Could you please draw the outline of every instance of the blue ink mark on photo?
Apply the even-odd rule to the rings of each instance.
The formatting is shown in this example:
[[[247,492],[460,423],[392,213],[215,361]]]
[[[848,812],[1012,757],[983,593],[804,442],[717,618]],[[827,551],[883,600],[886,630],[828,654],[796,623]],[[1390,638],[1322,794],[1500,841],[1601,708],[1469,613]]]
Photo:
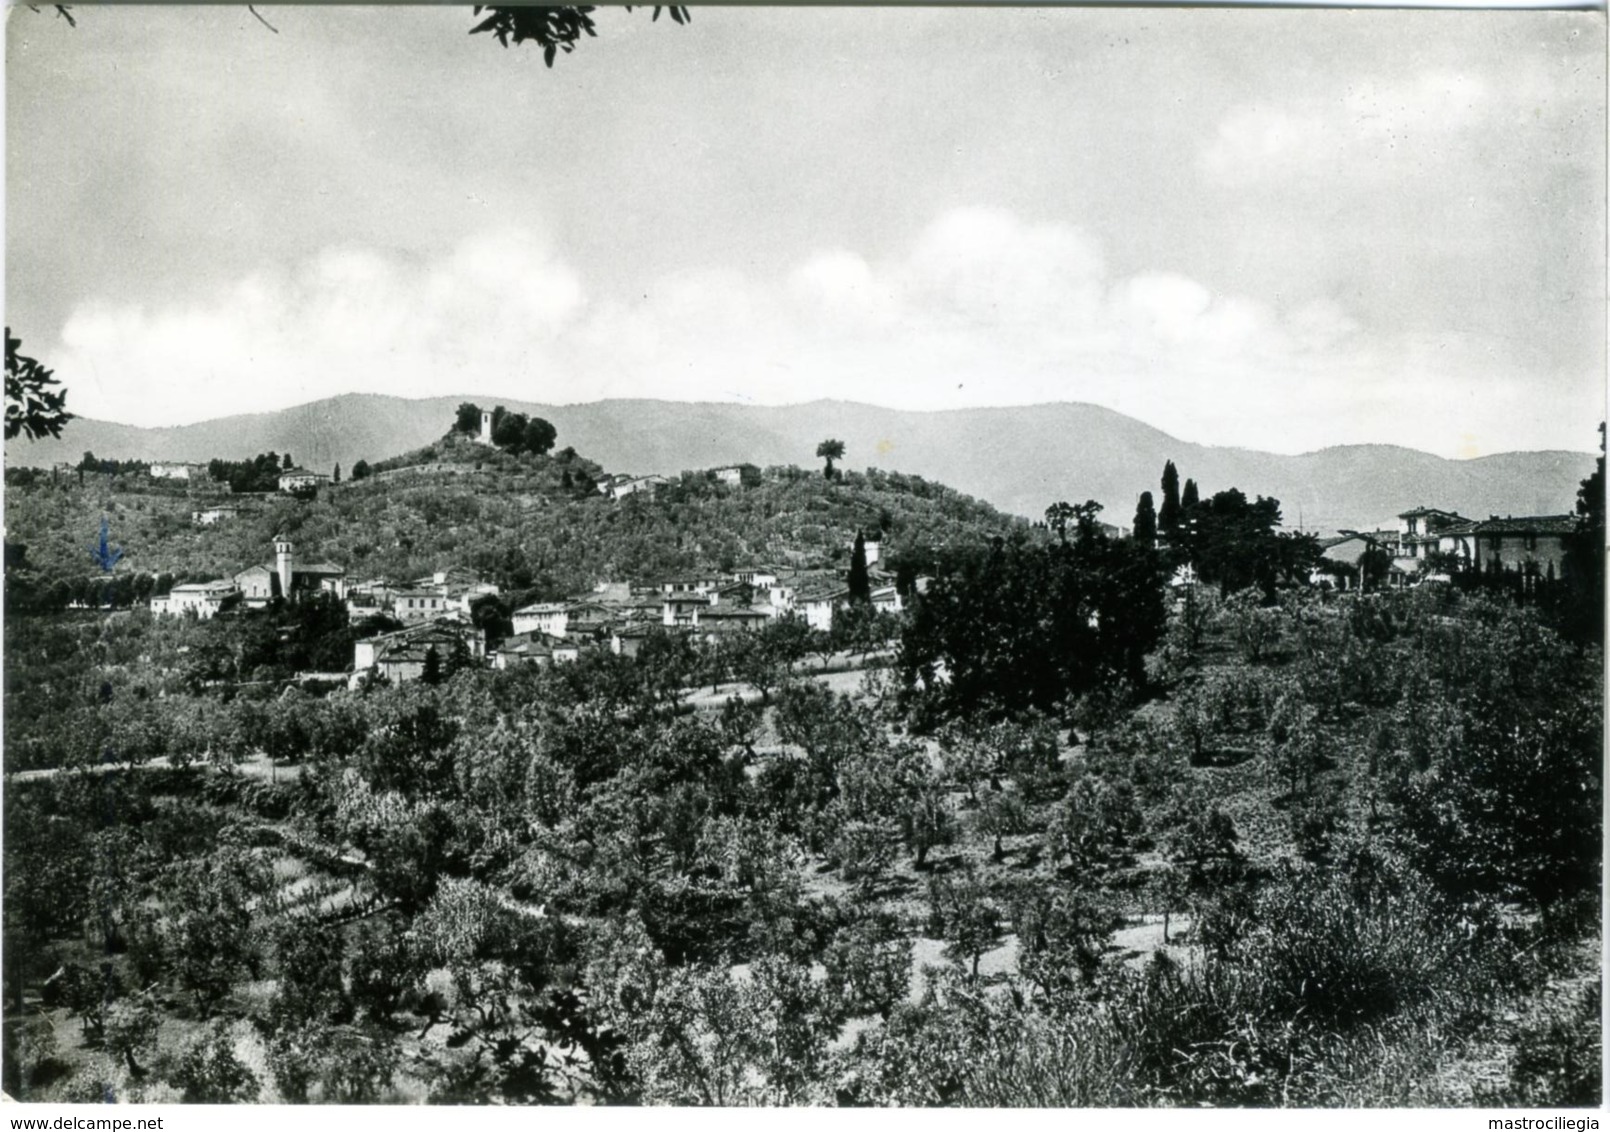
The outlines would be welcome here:
[[[104,572],[111,572],[123,555],[123,550],[111,547],[109,540],[109,521],[104,515],[101,520],[98,543],[90,548],[91,556],[100,566]]]

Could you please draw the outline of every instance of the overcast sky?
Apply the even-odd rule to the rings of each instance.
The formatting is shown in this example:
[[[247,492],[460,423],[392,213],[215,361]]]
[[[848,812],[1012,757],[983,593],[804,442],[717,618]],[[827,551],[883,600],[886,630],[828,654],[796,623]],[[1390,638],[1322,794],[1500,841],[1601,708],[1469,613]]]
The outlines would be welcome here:
[[[535,47],[499,49],[462,8],[268,8],[276,36],[242,9],[78,8],[76,30],[46,9],[8,13],[6,321],[70,388],[70,407],[87,416],[153,426],[282,407],[346,391],[494,395],[558,403],[633,396],[784,403],[831,397],[916,409],[1071,400],[1107,405],[1191,441],[1297,452],[1339,443],[1392,442],[1457,457],[1521,448],[1595,448],[1605,373],[1605,19],[1601,14],[1287,11],[696,8],[687,28],[613,8],[598,12],[598,36],[546,70]]]

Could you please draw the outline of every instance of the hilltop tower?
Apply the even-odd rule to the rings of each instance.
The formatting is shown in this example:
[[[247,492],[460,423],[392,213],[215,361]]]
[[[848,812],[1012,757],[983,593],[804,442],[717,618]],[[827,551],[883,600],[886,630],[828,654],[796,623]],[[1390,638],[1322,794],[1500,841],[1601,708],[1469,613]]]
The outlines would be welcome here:
[[[287,600],[290,600],[293,572],[293,544],[281,535],[274,538],[275,565],[276,573],[279,579],[280,595]]]
[[[482,409],[481,416],[480,431],[476,439],[479,444],[492,445],[492,412]]]

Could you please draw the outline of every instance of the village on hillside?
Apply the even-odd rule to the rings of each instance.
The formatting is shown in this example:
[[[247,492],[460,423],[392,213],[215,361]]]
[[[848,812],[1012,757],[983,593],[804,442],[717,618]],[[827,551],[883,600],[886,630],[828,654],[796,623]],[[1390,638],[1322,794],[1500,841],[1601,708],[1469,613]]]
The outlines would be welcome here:
[[[418,579],[353,578],[337,563],[297,563],[291,541],[275,539],[272,562],[250,566],[228,579],[182,584],[149,599],[152,613],[209,618],[229,608],[261,609],[276,599],[328,594],[343,602],[354,621],[383,614],[405,623],[405,627],[357,643],[353,658],[354,676],[372,672],[393,680],[416,679],[460,645],[493,667],[573,661],[584,648],[605,648],[617,655],[633,656],[652,628],[670,630],[712,645],[729,634],[759,628],[781,617],[798,616],[808,628],[830,634],[835,611],[850,606],[857,559],[864,573],[867,603],[876,611],[897,614],[905,607],[894,575],[879,566],[880,544],[857,535],[851,565],[842,572],[761,565],[636,581],[600,580],[591,592],[514,609],[512,635],[495,642],[471,619],[476,599],[499,594],[499,586],[460,569],[449,568]],[[1399,530],[1349,531],[1319,542],[1320,554],[1309,579],[1316,587],[1348,590],[1450,583],[1455,572],[1510,573],[1530,587],[1560,577],[1577,520],[1570,514],[1471,521],[1451,512],[1422,507],[1403,513]],[[664,478],[610,476],[599,479],[599,491],[612,495],[619,486]],[[1173,581],[1177,587],[1195,583],[1192,569],[1182,565]],[[215,522],[216,508],[198,513],[198,522]],[[915,579],[919,593],[929,579]]]
[[[633,657],[653,630],[667,630],[711,646],[733,633],[756,629],[782,618],[796,617],[809,629],[831,634],[835,611],[849,607],[859,560],[867,605],[876,612],[899,613],[904,606],[893,576],[878,567],[879,544],[857,536],[846,573],[785,567],[753,567],[653,579],[641,584],[601,580],[592,592],[563,600],[525,605],[512,611],[512,633],[498,641],[488,641],[486,629],[472,620],[477,599],[499,595],[499,587],[461,569],[448,569],[404,582],[349,578],[344,568],[330,563],[298,564],[291,541],[276,539],[273,562],[249,567],[230,579],[181,584],[149,600],[153,614],[208,619],[226,611],[264,609],[272,602],[328,595],[343,603],[353,621],[390,616],[405,626],[356,643],[353,658],[354,679],[373,673],[395,681],[418,679],[460,647],[493,667],[575,661],[586,648],[607,648],[612,654]],[[919,593],[928,579],[915,580]]]
[[[749,565],[629,580],[602,578],[591,591],[511,609],[507,632],[493,638],[475,616],[477,604],[501,594],[499,585],[456,563],[411,580],[355,575],[339,563],[303,561],[291,539],[277,535],[271,542],[272,557],[227,577],[176,584],[148,598],[152,614],[201,619],[265,610],[273,603],[324,597],[342,604],[352,624],[396,622],[396,627],[354,643],[351,679],[415,680],[436,672],[455,655],[492,667],[574,661],[588,648],[632,658],[652,634],[663,631],[709,649],[732,636],[792,618],[808,630],[831,636],[835,615],[854,604],[875,614],[899,614],[905,606],[895,575],[882,566],[880,540],[857,532],[845,548],[848,562],[836,570],[827,564]],[[206,499],[229,485],[212,477],[206,465],[152,463],[145,473],[153,479],[187,479],[199,493],[191,522],[204,528],[236,519],[253,504]],[[670,482],[666,477],[600,473],[588,479],[600,496],[616,502],[635,496],[647,498]],[[309,501],[320,491],[340,490],[339,471],[328,477],[293,467],[287,455],[278,478],[279,492]],[[457,425],[472,443],[495,449],[494,423],[503,424],[504,409],[477,411],[469,405]],[[693,473],[733,489],[760,483],[760,470],[750,465],[731,465]],[[508,422],[501,437],[523,439],[531,424],[522,418]],[[920,593],[929,580],[919,575],[908,582]],[[367,479],[366,469],[348,483]]]
[[[153,614],[208,619],[226,611],[265,609],[271,602],[327,595],[343,604],[352,622],[389,619],[401,624],[353,645],[352,680],[379,675],[392,681],[418,680],[459,652],[489,667],[572,662],[592,648],[631,658],[654,631],[670,633],[705,647],[792,617],[811,630],[831,635],[836,614],[858,603],[878,613],[899,614],[905,607],[902,587],[881,560],[880,538],[855,532],[846,566],[753,564],[640,578],[598,578],[592,590],[513,608],[509,633],[493,637],[474,617],[477,602],[501,595],[499,585],[456,563],[412,580],[356,575],[339,563],[300,561],[291,539],[274,537],[271,560],[247,566],[231,577],[179,584],[148,599]],[[1468,519],[1451,511],[1422,506],[1401,513],[1398,529],[1346,530],[1313,541],[1309,585],[1344,591],[1453,584],[1454,578],[1507,578],[1527,592],[1562,578],[1578,519],[1574,514]],[[600,472],[588,481],[608,500],[649,499],[671,482],[666,476]],[[317,491],[340,490],[339,468],[331,477],[292,466],[288,455],[278,476],[278,492],[310,500]],[[151,463],[150,478],[187,480],[206,495],[229,489],[202,465]],[[478,445],[495,448],[494,424],[504,413],[466,406],[454,428]],[[733,488],[760,483],[762,471],[752,465],[727,465],[694,473]],[[252,504],[213,500],[192,510],[192,521],[201,527],[227,521]],[[1170,584],[1177,590],[1197,583],[1196,566],[1187,560],[1177,565]],[[1106,538],[1134,538],[1134,527],[1101,523]],[[503,438],[523,438],[529,421],[511,421]],[[930,578],[914,574],[905,590],[924,591]],[[1188,540],[1194,520],[1185,518],[1180,541]],[[349,483],[366,479],[367,467]]]

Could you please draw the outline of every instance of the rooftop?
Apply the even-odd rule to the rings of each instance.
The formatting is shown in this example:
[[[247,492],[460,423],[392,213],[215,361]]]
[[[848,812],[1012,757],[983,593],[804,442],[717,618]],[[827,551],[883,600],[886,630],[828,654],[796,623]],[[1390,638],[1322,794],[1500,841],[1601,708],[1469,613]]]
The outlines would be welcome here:
[[[1551,516],[1495,517],[1475,524],[1474,531],[1479,534],[1516,535],[1537,534],[1563,535],[1575,533],[1577,529],[1577,518],[1573,515],[1549,515]]]
[[[1463,517],[1454,512],[1428,507],[1422,505],[1399,514],[1398,518],[1408,518],[1424,516],[1440,516],[1458,519]]]
[[[771,615],[767,610],[754,608],[715,607],[700,614],[700,622],[722,620],[763,619],[769,619]]]
[[[555,647],[563,646],[567,643],[562,639],[535,630],[507,637],[503,642],[498,651],[502,653],[529,655],[536,653],[551,653]]]
[[[439,639],[450,640],[471,632],[480,633],[479,629],[460,619],[452,617],[442,617],[365,639],[361,643],[380,644],[408,639]]]
[[[222,579],[214,581],[176,585],[171,588],[170,593],[194,593],[233,592],[238,588],[232,580]]]

